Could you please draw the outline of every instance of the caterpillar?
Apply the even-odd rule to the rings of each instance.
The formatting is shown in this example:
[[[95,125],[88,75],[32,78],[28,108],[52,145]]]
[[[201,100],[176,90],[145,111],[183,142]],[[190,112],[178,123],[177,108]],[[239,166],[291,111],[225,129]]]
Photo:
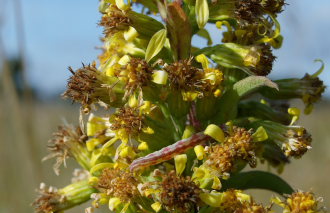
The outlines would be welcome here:
[[[163,148],[162,149],[149,154],[143,157],[138,158],[133,161],[129,167],[132,172],[143,168],[158,164],[171,159],[175,156],[183,153],[187,150],[210,139],[210,136],[206,135],[202,132],[200,132],[193,135],[189,138],[180,140],[175,143]]]

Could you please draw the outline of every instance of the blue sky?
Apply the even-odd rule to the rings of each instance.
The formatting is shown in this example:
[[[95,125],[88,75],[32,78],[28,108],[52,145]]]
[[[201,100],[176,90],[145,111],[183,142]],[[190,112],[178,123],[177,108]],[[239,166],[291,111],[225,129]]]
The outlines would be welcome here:
[[[100,51],[94,47],[101,45],[99,39],[102,34],[102,29],[96,25],[100,17],[98,10],[98,0],[21,0],[23,9],[24,26],[26,41],[26,55],[28,63],[28,78],[31,84],[43,95],[59,93],[65,90],[66,80],[70,75],[67,69],[68,65],[78,69],[82,62],[88,63],[94,60]],[[311,73],[319,68],[319,64],[312,63],[315,58],[322,58],[327,65],[325,72],[320,75],[326,85],[330,85],[330,70],[327,70],[330,65],[330,0],[287,0],[286,10],[278,17],[282,27],[282,33],[285,39],[282,48],[274,52],[277,58],[271,77],[275,78],[288,77],[301,77],[307,72]],[[15,27],[15,16],[11,0],[0,0],[0,19],[0,32],[5,42],[6,51],[10,55],[17,53],[17,37]],[[328,90],[326,96],[330,96]]]

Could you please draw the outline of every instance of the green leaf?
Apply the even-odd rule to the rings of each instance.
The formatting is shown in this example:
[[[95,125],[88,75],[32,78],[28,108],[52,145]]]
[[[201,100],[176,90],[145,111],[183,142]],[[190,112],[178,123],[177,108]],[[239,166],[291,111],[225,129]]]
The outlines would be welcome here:
[[[207,22],[209,18],[209,9],[207,0],[196,0],[196,4],[195,9],[197,23],[200,29],[203,29]]]
[[[234,84],[233,88],[237,93],[239,97],[242,97],[248,94],[253,92],[259,88],[265,86],[279,90],[277,84],[273,82],[269,79],[265,77],[261,76],[250,76],[248,77],[243,79]]]
[[[244,190],[249,189],[263,189],[272,191],[282,195],[285,194],[290,194],[294,191],[290,185],[277,175],[268,172],[260,171],[250,171],[248,172],[244,172],[233,175],[230,179],[222,181],[222,190],[226,190],[232,188]]]
[[[153,35],[147,47],[146,53],[145,56],[145,60],[148,62],[161,51],[165,44],[166,39],[167,31],[166,29],[162,29]]]

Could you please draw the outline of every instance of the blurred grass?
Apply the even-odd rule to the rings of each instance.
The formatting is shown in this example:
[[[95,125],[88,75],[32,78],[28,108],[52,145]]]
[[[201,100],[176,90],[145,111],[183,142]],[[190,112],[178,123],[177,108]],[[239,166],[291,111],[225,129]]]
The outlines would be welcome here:
[[[0,101],[0,132],[1,138],[0,161],[0,185],[1,189],[0,198],[0,213],[5,212],[33,212],[31,204],[36,195],[35,190],[39,185],[37,175],[34,171],[33,166],[37,167],[41,172],[41,177],[44,182],[59,188],[64,186],[70,182],[73,169],[78,165],[69,159],[67,169],[61,169],[61,175],[57,178],[52,169],[52,165],[54,161],[50,160],[42,163],[40,158],[38,165],[34,165],[26,147],[25,141],[19,141],[15,140],[20,133],[10,123],[10,112],[4,109],[11,109],[13,106],[7,106],[6,102]],[[292,164],[286,167],[282,175],[293,187],[297,189],[308,190],[312,189],[317,195],[324,197],[326,207],[330,205],[330,189],[329,184],[330,166],[330,146],[329,142],[330,134],[330,130],[328,122],[330,121],[330,103],[323,102],[317,105],[312,115],[302,117],[299,123],[308,129],[313,136],[313,148],[301,160],[292,160]],[[28,133],[33,134],[37,145],[37,150],[33,150],[41,157],[47,155],[46,145],[48,140],[59,124],[62,124],[64,120],[69,123],[78,124],[79,112],[77,105],[71,105],[63,100],[59,100],[48,103],[43,103],[37,102],[33,103],[33,112],[34,118],[28,124],[33,132]],[[255,200],[267,203],[272,193],[255,190],[250,190],[257,196]],[[85,206],[67,212],[82,212]],[[20,107],[26,107],[25,103],[20,103]],[[258,167],[265,169],[265,166]]]

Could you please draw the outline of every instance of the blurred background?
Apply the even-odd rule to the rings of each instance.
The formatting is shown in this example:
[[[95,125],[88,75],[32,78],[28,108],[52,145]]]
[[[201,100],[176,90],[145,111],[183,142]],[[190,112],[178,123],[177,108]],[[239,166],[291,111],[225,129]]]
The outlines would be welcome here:
[[[66,82],[70,74],[66,67],[71,66],[75,69],[80,67],[82,62],[89,63],[93,61],[100,52],[97,47],[101,45],[100,38],[102,34],[102,29],[96,25],[100,18],[97,0],[58,0],[54,1],[40,0],[0,0],[0,146],[0,212],[33,212],[30,205],[36,195],[35,191],[41,181],[59,188],[70,182],[71,175],[76,164],[69,160],[67,169],[62,169],[59,178],[54,174],[52,168],[53,161],[48,161],[41,163],[41,159],[47,154],[46,149],[47,142],[58,125],[64,122],[78,124],[78,106],[60,99],[60,94],[66,89]],[[329,68],[330,60],[330,0],[287,0],[286,10],[278,17],[282,27],[282,33],[285,39],[282,48],[274,52],[277,58],[271,77],[275,79],[287,77],[302,77],[306,72],[313,73],[319,68],[319,64],[312,63],[315,58],[322,58],[326,64],[326,69],[319,77],[324,80],[325,85],[330,85],[330,72]],[[317,195],[324,197],[324,204],[330,208],[330,186],[329,182],[330,168],[330,132],[328,121],[330,121],[330,92],[326,90],[324,100],[317,104],[311,116],[303,116],[300,123],[308,129],[313,136],[313,149],[300,160],[295,160],[283,171],[283,177],[297,189],[308,190],[312,189]],[[261,201],[267,201],[263,192],[252,191],[257,194]],[[196,38],[193,43],[198,46],[206,44]],[[219,35],[213,35],[214,41],[220,41]],[[72,210],[67,212],[83,212],[83,207],[77,210]],[[301,106],[301,102],[296,101],[295,106]]]

